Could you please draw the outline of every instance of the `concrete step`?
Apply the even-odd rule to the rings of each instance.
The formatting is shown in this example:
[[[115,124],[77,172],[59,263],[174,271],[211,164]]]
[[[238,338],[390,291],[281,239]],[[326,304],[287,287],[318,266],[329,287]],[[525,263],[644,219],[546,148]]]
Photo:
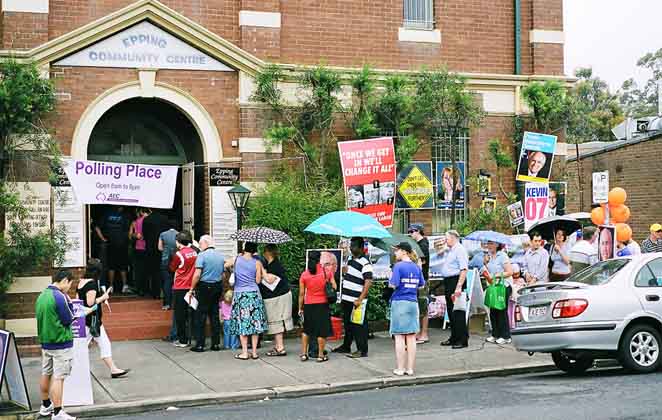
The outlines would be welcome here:
[[[112,341],[142,340],[155,339],[161,338],[169,334],[171,326],[171,322],[164,323],[162,322],[153,322],[151,323],[142,323],[135,325],[117,326],[107,327],[107,333]]]

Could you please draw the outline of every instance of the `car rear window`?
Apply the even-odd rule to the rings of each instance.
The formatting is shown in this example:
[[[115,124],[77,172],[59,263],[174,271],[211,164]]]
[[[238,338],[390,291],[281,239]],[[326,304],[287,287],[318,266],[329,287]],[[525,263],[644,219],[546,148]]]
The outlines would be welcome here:
[[[601,285],[610,281],[612,277],[632,260],[625,258],[622,259],[614,259],[600,262],[592,266],[586,268],[571,276],[566,281],[582,283],[590,285]]]

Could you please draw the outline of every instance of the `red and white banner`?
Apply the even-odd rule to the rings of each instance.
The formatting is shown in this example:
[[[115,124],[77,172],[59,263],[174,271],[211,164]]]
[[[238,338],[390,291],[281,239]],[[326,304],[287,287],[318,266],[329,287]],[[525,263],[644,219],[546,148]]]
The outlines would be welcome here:
[[[338,144],[346,197],[346,208],[351,211],[359,212],[373,217],[386,227],[392,226],[395,203],[395,193],[397,173],[393,140],[390,136],[382,138],[339,142]]]

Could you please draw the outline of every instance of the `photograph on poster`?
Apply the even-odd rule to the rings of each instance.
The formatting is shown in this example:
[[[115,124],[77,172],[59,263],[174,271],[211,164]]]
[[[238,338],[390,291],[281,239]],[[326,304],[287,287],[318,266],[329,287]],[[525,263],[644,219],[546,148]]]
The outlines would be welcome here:
[[[380,203],[379,196],[380,194],[379,181],[375,181],[372,183],[363,185],[364,199],[366,206],[370,206],[378,204]]]
[[[603,261],[611,259],[616,255],[616,237],[615,226],[601,225],[598,229],[599,233],[598,240],[599,261]]]
[[[309,253],[313,251],[316,251],[320,253],[320,263],[325,271],[326,272],[333,272],[335,281],[340,289],[341,271],[341,267],[343,260],[343,251],[340,249],[307,249],[306,252],[306,264],[307,264]],[[308,269],[307,265],[305,269]]]
[[[465,162],[455,162],[455,174],[451,162],[447,161],[437,162],[437,198],[438,208],[451,208],[451,201],[454,193],[455,199],[455,209],[463,209],[465,204],[464,190],[465,174]],[[455,186],[453,188],[453,181],[454,175],[457,176]]]
[[[565,204],[567,184],[566,182],[549,182],[549,189],[548,206],[546,212],[546,217],[553,216],[560,216],[565,214]]]
[[[347,188],[347,192],[348,208],[365,208],[364,193],[364,185],[354,185]]]
[[[481,207],[486,213],[490,213],[494,211],[496,207],[496,199],[492,198],[484,198],[481,203]]]
[[[380,185],[379,192],[379,203],[386,204],[393,204],[394,200],[395,192],[395,182],[385,182]]]

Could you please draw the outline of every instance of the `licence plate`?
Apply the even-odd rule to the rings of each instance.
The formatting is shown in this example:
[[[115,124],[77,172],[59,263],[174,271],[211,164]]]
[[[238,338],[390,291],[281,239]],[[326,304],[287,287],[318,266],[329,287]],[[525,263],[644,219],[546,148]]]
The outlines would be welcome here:
[[[544,306],[534,306],[529,308],[529,320],[535,320],[539,319],[544,318],[547,312],[548,307],[546,305]]]

